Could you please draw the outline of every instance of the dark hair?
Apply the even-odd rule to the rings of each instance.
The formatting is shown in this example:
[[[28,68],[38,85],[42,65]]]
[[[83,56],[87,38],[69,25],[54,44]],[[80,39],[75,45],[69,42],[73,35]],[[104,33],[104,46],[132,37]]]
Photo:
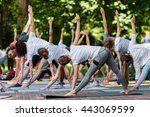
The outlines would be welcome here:
[[[143,35],[146,35],[146,33],[144,32],[140,33]]]
[[[60,56],[58,60],[59,64],[64,65],[65,65],[71,61],[71,59],[67,56],[61,56],[61,58]]]
[[[17,53],[19,57],[24,56],[25,56],[26,53],[27,55],[27,48],[25,43],[24,42],[26,41],[23,40],[21,40],[17,42],[15,46],[16,50]]]
[[[44,59],[48,59],[48,50],[45,48],[42,48],[38,49],[38,54],[44,58]]]
[[[123,54],[122,53],[120,58],[122,62],[123,61],[130,62],[128,61],[132,60],[132,56],[130,54],[126,53]]]
[[[111,38],[109,38],[107,39],[102,42],[104,47],[108,48],[111,52],[114,47],[114,40]]]
[[[70,51],[70,47],[65,47],[65,50],[66,48],[69,52]]]

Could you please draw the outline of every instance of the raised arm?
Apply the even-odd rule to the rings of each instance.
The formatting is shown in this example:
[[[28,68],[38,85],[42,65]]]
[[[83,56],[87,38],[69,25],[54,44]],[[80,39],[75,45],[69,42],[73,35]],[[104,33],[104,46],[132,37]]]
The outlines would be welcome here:
[[[58,46],[65,48],[66,48],[66,45],[64,44],[63,43],[64,29],[63,27],[61,30],[60,40],[58,44]]]
[[[86,45],[90,45],[90,41],[89,36],[87,32],[87,30],[85,34],[86,34]]]
[[[31,14],[30,14],[32,10],[32,8],[29,4],[28,6],[28,20],[22,32],[23,32],[27,33],[29,30],[31,22]]]
[[[35,32],[35,27],[33,14],[32,8],[33,7],[29,6],[28,10],[30,18],[31,18],[30,31],[31,32]]]
[[[131,34],[130,36],[131,40],[129,44],[129,51],[130,49],[132,46],[132,45],[136,44],[136,35],[137,37],[136,33],[135,22],[135,16],[133,16],[131,20],[131,25],[132,29]]]
[[[14,38],[13,42],[17,42],[17,30],[18,29],[14,28]]]
[[[76,27],[75,38],[73,44],[74,45],[78,45],[78,41],[80,36],[80,17],[77,13],[75,19],[77,24]]]
[[[82,41],[85,36],[85,33],[83,32],[81,32],[82,35],[80,39],[79,40],[77,45],[80,45]]]
[[[11,42],[9,46],[11,47],[9,48],[15,48],[15,45],[17,41],[17,30],[18,29],[14,28],[14,35],[13,42]]]
[[[116,13],[117,23],[117,30],[116,37],[120,37],[121,31],[119,18],[119,14],[117,10],[116,9],[115,15]]]
[[[132,32],[131,31],[132,34],[136,34],[135,21],[135,16],[133,16],[131,20]]]
[[[36,29],[36,36],[37,38],[41,38],[42,37],[42,33],[37,30],[39,29]]]
[[[104,32],[108,32],[106,19],[105,14],[105,12],[103,8],[100,8],[100,12],[102,16],[103,24]]]
[[[63,42],[64,30],[64,28],[62,28],[61,31],[60,40]]]
[[[49,24],[49,43],[53,44],[53,36],[52,25],[53,21],[51,16],[48,22]]]
[[[71,40],[71,44],[73,44],[74,40],[75,33],[73,28],[72,30],[71,28],[72,39]]]

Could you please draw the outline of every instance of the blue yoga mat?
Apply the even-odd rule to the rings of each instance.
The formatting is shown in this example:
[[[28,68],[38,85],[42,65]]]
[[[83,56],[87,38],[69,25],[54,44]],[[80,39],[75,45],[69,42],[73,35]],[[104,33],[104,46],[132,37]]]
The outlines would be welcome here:
[[[107,93],[112,92],[121,92],[123,90],[121,89],[104,89],[101,91],[105,92],[109,92]],[[150,91],[150,88],[142,88],[137,91],[144,91],[142,92],[146,91]]]
[[[14,91],[8,91],[4,92],[0,92],[0,94],[12,94],[16,92]]]
[[[22,90],[18,90],[18,92],[41,92],[41,90],[36,90],[28,89],[24,89]]]

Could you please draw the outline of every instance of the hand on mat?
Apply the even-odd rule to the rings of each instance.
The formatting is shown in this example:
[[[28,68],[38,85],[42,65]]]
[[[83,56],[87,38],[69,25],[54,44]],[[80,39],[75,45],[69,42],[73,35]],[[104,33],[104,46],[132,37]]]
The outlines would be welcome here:
[[[136,87],[133,87],[129,89],[129,92],[136,91],[140,90]]]
[[[66,96],[77,96],[77,93],[73,90],[68,93],[64,95]]]
[[[3,92],[11,90],[10,88],[6,87],[1,83],[0,84],[1,86],[0,91]]]
[[[3,89],[6,91],[10,91],[13,90],[8,87],[3,86]]]

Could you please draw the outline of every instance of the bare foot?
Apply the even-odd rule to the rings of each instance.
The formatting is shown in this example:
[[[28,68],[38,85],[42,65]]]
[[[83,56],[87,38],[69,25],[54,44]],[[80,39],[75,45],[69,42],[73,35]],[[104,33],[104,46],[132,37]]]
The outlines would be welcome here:
[[[73,90],[68,93],[64,95],[66,96],[77,96],[77,93]]]
[[[50,89],[46,87],[39,89],[43,91],[48,91]]]
[[[30,87],[28,86],[30,85],[26,84],[24,85],[19,89],[25,89]]]
[[[122,91],[119,93],[127,94],[125,95],[129,94],[129,90],[127,89]]]
[[[138,87],[133,87],[129,89],[129,92],[136,91],[138,90]]]

